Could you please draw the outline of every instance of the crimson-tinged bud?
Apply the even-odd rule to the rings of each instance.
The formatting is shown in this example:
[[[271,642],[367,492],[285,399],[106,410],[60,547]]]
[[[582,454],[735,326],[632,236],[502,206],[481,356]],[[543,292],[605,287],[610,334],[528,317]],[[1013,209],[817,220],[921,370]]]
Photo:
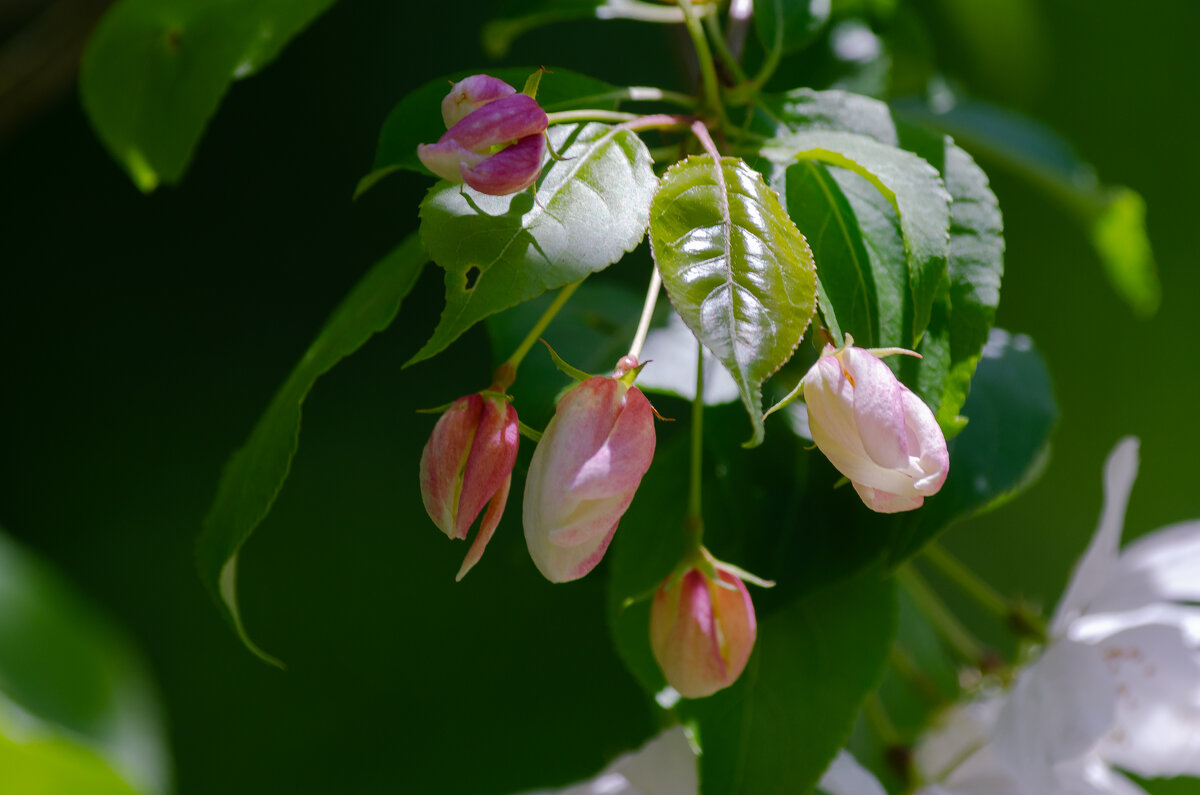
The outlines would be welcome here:
[[[719,584],[697,568],[691,568],[680,577],[674,575],[666,580],[657,591],[651,608],[650,631],[652,651],[668,683],[685,698],[703,698],[730,685],[741,675],[751,654],[756,637],[756,620],[752,601],[746,586],[738,576],[716,562],[715,569]]]
[[[869,351],[848,345],[840,351],[828,346],[802,380],[812,439],[833,465],[849,479],[866,505],[876,512],[890,513],[920,508],[925,498],[939,491],[948,473],[949,461],[945,438],[933,414],[923,401],[897,380],[887,365]]]
[[[524,529],[529,553],[540,572],[552,582],[566,582],[585,576],[601,560],[653,457],[655,442],[652,407],[640,390],[612,377],[592,377],[577,385],[562,398],[533,455],[528,473],[523,506]]]
[[[522,191],[539,177],[546,148],[545,133],[548,122],[547,116],[534,99],[489,76],[476,74],[454,85],[442,104],[443,118],[449,128],[436,144],[419,144],[417,150],[419,159],[433,174],[456,183],[464,183],[484,194],[503,195]]]
[[[430,517],[441,530],[452,539],[464,539],[479,513],[488,505],[475,538],[456,577],[459,581],[478,562],[502,515],[508,496],[519,440],[518,420],[515,410],[502,395],[482,393],[459,398],[439,419],[424,449],[420,464],[420,477],[423,502]]]

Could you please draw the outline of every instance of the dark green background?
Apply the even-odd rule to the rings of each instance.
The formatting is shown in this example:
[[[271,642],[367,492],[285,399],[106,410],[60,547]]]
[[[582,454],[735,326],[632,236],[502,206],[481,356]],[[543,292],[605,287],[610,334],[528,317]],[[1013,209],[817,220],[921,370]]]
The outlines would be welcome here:
[[[443,539],[424,515],[416,488],[417,460],[433,420],[412,413],[480,387],[490,362],[484,335],[472,331],[445,358],[400,371],[434,326],[440,304],[440,274],[430,268],[404,306],[398,323],[321,381],[307,402],[300,452],[282,498],[241,556],[241,595],[246,622],[257,641],[290,664],[282,674],[244,652],[203,593],[192,562],[192,546],[221,469],[336,302],[371,263],[414,227],[425,179],[400,173],[352,204],[353,185],[371,166],[378,127],[405,91],[440,73],[483,62],[473,30],[490,4],[343,1],[289,46],[277,63],[232,89],[204,137],[182,187],[142,196],[102,149],[70,95],[7,140],[0,152],[3,222],[0,238],[0,524],[47,557],[123,624],[145,652],[165,698],[180,793],[504,792],[576,778],[652,732],[651,713],[612,650],[603,619],[603,572],[568,586],[541,581],[524,551],[516,499],[481,565],[460,585],[452,581],[466,546]],[[1130,535],[1200,514],[1195,450],[1200,448],[1200,286],[1195,249],[1200,152],[1196,147],[1199,8],[1188,0],[1136,4],[1058,0],[1034,8],[1035,29],[987,28],[987,47],[964,37],[944,13],[951,0],[916,3],[934,30],[938,63],[980,94],[1029,112],[1063,131],[1109,180],[1142,191],[1165,290],[1158,317],[1139,322],[1108,288],[1083,233],[1041,194],[990,168],[1007,222],[1008,270],[997,324],[1035,337],[1055,374],[1062,419],[1045,476],[1026,496],[949,534],[947,543],[999,586],[1053,602],[1099,513],[1102,458],[1123,433],[1142,436],[1142,474],[1130,505]],[[511,62],[561,64],[619,84],[680,83],[666,56],[674,44],[663,28],[612,22],[569,25],[521,38]],[[992,0],[976,7],[1011,20],[1013,4]]]

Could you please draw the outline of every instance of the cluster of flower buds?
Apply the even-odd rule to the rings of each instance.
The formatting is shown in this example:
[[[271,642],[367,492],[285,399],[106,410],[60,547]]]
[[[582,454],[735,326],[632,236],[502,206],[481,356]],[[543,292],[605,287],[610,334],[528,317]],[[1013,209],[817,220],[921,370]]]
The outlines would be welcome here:
[[[505,82],[487,75],[472,75],[455,84],[442,103],[442,114],[447,130],[435,144],[420,144],[416,150],[420,161],[436,175],[455,183],[465,183],[482,194],[503,195],[519,192],[533,184],[540,174],[546,149],[545,131],[548,124],[548,117],[532,97],[518,93]]]
[[[647,398],[631,383],[637,362],[625,356],[613,377],[590,377],[564,394],[534,453],[526,481],[523,515],[528,550],[539,571],[554,583],[581,578],[594,568],[603,556],[652,459],[655,447],[654,414]],[[421,458],[421,485],[423,500],[430,517],[451,538],[463,539],[485,504],[491,502],[458,576],[459,580],[477,562],[496,527],[505,506],[518,445],[518,416],[504,395],[502,380],[489,391],[460,398],[440,418]]]
[[[874,511],[888,513],[911,510],[922,506],[925,497],[938,493],[948,474],[949,459],[945,438],[930,408],[895,377],[890,368],[869,350],[855,347],[849,334],[846,345],[838,350],[828,345],[802,381],[812,439],[839,472],[848,478],[865,504]],[[890,350],[880,353],[898,353],[906,351]]]
[[[751,597],[738,572],[723,563],[706,560],[699,565],[687,566],[671,575],[658,588],[651,607],[650,632],[652,652],[669,684],[682,696],[688,698],[706,697],[732,684],[740,676],[748,661],[756,638],[756,619]]]

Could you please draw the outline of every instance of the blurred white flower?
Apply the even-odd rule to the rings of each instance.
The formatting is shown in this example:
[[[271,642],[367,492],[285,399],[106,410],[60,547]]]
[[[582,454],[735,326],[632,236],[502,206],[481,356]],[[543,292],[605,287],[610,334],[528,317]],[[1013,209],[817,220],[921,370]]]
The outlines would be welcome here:
[[[681,726],[676,726],[661,733],[638,749],[620,756],[592,779],[562,789],[531,791],[525,795],[699,795],[699,785],[696,756]]]
[[[954,710],[923,741],[914,758],[923,780],[933,782],[926,795],[1145,795],[1143,790],[1114,769],[1120,768],[1145,777],[1200,775],[1200,608],[1191,603],[1200,601],[1200,522],[1183,523],[1154,532],[1118,551],[1126,504],[1137,472],[1137,439],[1127,438],[1118,443],[1105,466],[1105,501],[1100,523],[1055,613],[1046,650],[1035,662],[1020,672],[1008,694],[986,697]]]

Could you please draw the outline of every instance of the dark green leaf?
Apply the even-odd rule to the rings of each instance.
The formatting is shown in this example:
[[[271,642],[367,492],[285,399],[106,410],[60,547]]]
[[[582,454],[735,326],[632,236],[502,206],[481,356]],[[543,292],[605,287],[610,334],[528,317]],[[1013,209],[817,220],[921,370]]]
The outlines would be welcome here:
[[[784,54],[801,49],[812,42],[830,16],[830,0],[757,0],[754,7],[754,14],[757,30],[766,50],[776,50]]]
[[[899,215],[909,273],[909,281],[913,302],[912,339],[919,340],[928,323],[936,295],[945,279],[950,219],[950,198],[936,169],[916,155],[855,133],[826,130],[800,130],[782,133],[762,154],[781,165],[803,160],[815,160],[851,170],[870,181],[892,204]]]
[[[1038,186],[1067,210],[1085,227],[1115,291],[1140,315],[1147,318],[1156,312],[1161,296],[1156,264],[1145,226],[1145,205],[1139,194],[1125,187],[1101,185],[1094,171],[1059,134],[1035,121],[981,101],[957,99],[947,110],[938,113],[921,101],[898,102],[897,111],[904,117],[948,132],[962,145],[979,156],[1003,166]]]
[[[434,335],[408,364],[434,356],[477,322],[493,314],[604,269],[635,248],[645,234],[652,195],[657,184],[648,150],[638,137],[630,131],[595,123],[584,125],[559,125],[549,129],[550,144],[567,159],[548,163],[533,191],[505,196],[490,196],[442,180],[431,188],[421,206],[421,235],[434,261],[446,270],[446,306]]]
[[[815,307],[815,271],[809,246],[759,173],[737,158],[722,158],[719,169],[709,155],[693,156],[670,167],[651,209],[650,237],[653,253],[673,306],[699,340],[721,361],[735,380],[753,426],[752,444],[761,443],[763,436],[761,389],[763,382],[789,359],[803,337]]]
[[[757,645],[744,673],[734,685],[708,698],[681,704],[680,712],[699,721],[703,791],[715,795],[793,795],[811,792],[827,766],[846,741],[863,701],[879,680],[895,630],[897,609],[892,581],[870,574],[806,596],[768,615],[759,622]]]
[[[161,182],[175,184],[182,178],[199,138],[232,81],[252,74],[276,57],[284,45],[330,5],[334,0],[246,0],[234,3],[214,0],[121,0],[110,9],[93,34],[83,58],[80,82],[83,104],[100,138],[142,191],[150,192]]]
[[[378,263],[360,281],[337,308],[259,420],[244,446],[233,455],[224,469],[212,507],[205,519],[197,550],[202,579],[247,647],[261,658],[278,666],[279,662],[258,648],[250,639],[242,623],[236,594],[238,553],[245,542],[269,512],[288,475],[297,448],[302,405],[317,378],[362,346],[372,335],[389,327],[428,259],[419,239],[413,234]]]
[[[153,691],[143,666],[123,636],[61,579],[0,532],[0,789],[7,793],[44,793],[48,795],[146,795],[169,790],[169,769],[164,737]]]
[[[356,198],[390,173],[404,169],[432,175],[420,162],[416,154],[418,144],[436,142],[446,130],[440,107],[452,84],[482,70],[461,70],[429,81],[403,98],[389,114],[382,127],[372,170],[360,180],[355,193]],[[548,112],[586,107],[590,108],[615,109],[618,100],[612,95],[616,88],[606,82],[555,66],[544,74],[540,83],[537,98],[539,105]],[[485,71],[517,88],[523,86],[528,76],[537,71],[538,67],[504,67]]]

